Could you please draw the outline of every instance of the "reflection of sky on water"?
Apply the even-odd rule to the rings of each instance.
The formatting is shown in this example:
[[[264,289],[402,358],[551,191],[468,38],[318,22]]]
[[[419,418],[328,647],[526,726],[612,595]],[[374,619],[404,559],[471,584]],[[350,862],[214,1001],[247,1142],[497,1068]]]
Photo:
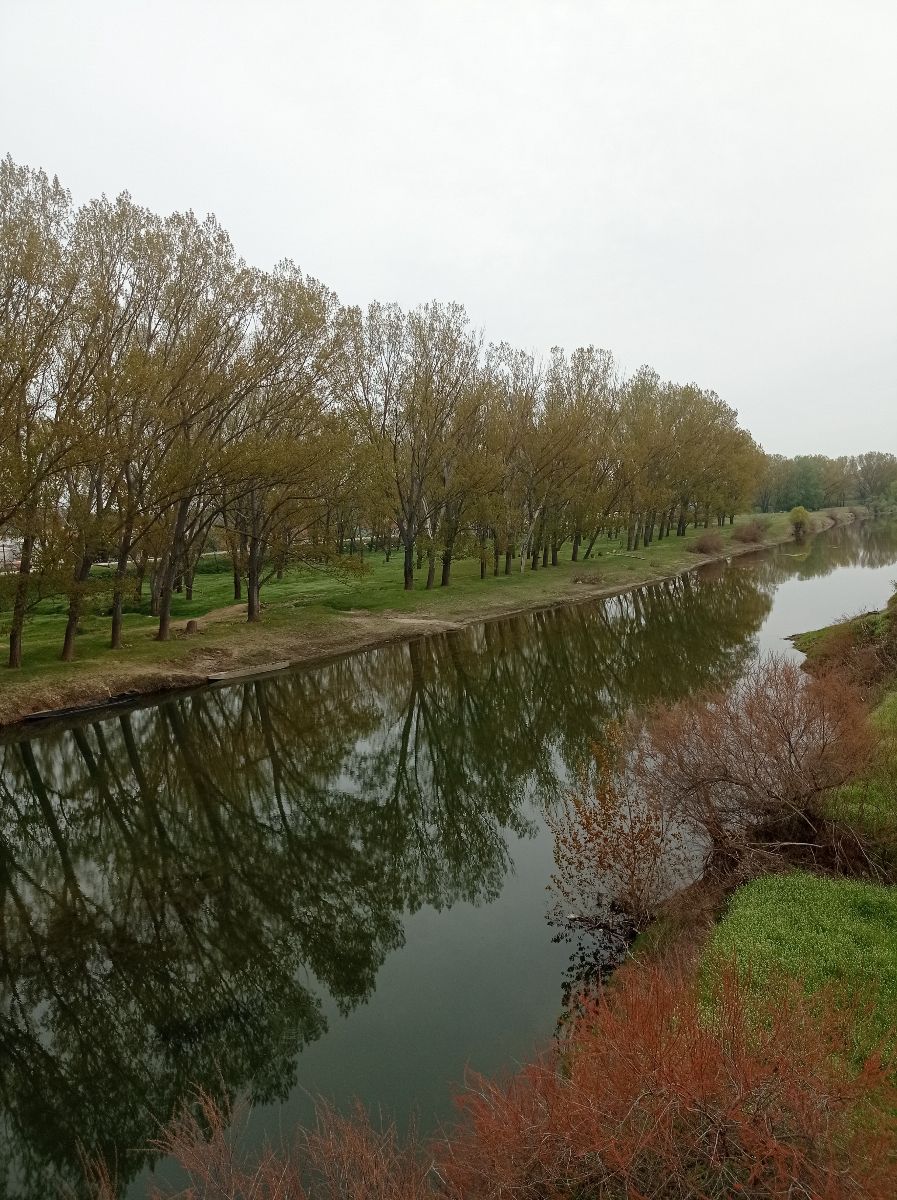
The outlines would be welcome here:
[[[838,567],[831,574],[808,579],[787,579],[776,590],[773,607],[759,634],[759,645],[761,652],[778,651],[800,656],[787,639],[794,634],[829,625],[843,617],[855,615],[860,612],[881,609],[897,588],[895,581],[895,568],[893,564],[858,569],[854,567]]]

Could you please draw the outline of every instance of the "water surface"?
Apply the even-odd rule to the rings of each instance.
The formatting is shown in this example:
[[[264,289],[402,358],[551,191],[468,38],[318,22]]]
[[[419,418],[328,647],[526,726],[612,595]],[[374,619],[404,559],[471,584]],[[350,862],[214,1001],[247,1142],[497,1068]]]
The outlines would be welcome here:
[[[256,1102],[249,1135],[276,1134],[309,1115],[309,1093],[325,1093],[343,1105],[356,1095],[403,1120],[413,1108],[427,1129],[446,1116],[466,1065],[488,1073],[508,1069],[552,1036],[570,949],[555,942],[546,916],[552,849],[541,815],[583,760],[604,723],[629,708],[734,678],[761,649],[791,652],[786,635],[883,604],[893,589],[897,526],[863,524],[595,603],[513,618],[347,657],[327,664],[41,729],[0,743],[0,1114],[0,1196],[46,1198],[58,1178],[76,1178],[80,1144],[111,1157],[139,1192],[147,1167],[146,1143],[196,1083],[225,1098],[244,1093]]]

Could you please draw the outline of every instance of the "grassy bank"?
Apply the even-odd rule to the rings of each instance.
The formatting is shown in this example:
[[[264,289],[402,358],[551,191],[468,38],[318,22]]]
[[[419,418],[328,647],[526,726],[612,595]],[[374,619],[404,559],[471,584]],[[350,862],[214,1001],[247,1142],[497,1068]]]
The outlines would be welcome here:
[[[710,940],[704,956],[705,970],[714,977],[734,958],[750,991],[765,996],[781,977],[794,977],[810,994],[831,987],[845,1003],[856,1005],[858,1046],[868,1052],[880,1043],[893,1043],[897,1021],[897,889],[853,880],[826,878],[799,871],[757,879],[738,890]]]
[[[825,798],[830,819],[854,833],[864,852],[867,880],[793,870],[752,880],[733,893],[701,956],[705,979],[718,978],[725,964],[734,961],[749,990],[758,997],[766,996],[777,980],[795,978],[809,994],[831,989],[854,1014],[856,1045],[860,1053],[881,1045],[892,1064],[897,1042],[897,849],[897,682],[893,648],[897,631],[897,593],[886,609],[796,637],[795,642],[807,655],[810,671],[839,665],[861,679],[877,702],[871,716],[881,740],[865,774]]]
[[[38,606],[25,628],[25,666],[17,672],[0,669],[0,727],[39,712],[100,703],[122,694],[146,694],[202,684],[214,672],[257,668],[276,662],[307,662],[516,612],[591,599],[680,574],[705,561],[760,548],[737,540],[742,518],[735,525],[711,530],[722,538],[722,550],[713,554],[695,553],[695,544],[705,531],[690,529],[684,538],[671,537],[631,553],[620,542],[600,541],[589,561],[571,562],[569,545],[562,550],[558,566],[520,572],[518,560],[511,575],[480,577],[478,558],[465,558],[453,563],[450,587],[424,590],[426,566],[418,573],[418,586],[411,592],[403,591],[401,556],[368,555],[361,571],[296,569],[264,586],[262,622],[248,624],[244,605],[233,603],[232,579],[227,560],[206,557],[196,577],[192,601],[176,594],[173,606],[173,640],[161,644],[154,639],[156,624],[146,605],[125,615],[123,649],[108,650],[109,622],[101,592],[81,621],[74,663],[59,661],[66,612],[65,598],[49,599]],[[786,513],[771,516],[761,546],[780,544],[792,538]],[[852,509],[830,509],[814,515],[815,529],[854,519]],[[198,633],[187,637],[184,628],[190,618],[198,621]],[[104,568],[95,568],[93,580],[101,588]]]

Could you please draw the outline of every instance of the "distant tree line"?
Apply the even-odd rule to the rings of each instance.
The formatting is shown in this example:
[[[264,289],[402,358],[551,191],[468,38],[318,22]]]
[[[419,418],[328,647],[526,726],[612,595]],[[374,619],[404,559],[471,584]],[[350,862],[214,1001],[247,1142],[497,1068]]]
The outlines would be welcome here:
[[[169,639],[174,592],[192,594],[193,574],[210,538],[227,549],[233,566],[235,599],[246,598],[249,621],[259,619],[262,586],[291,564],[397,549],[403,557],[405,587],[448,585],[458,552],[479,554],[481,576],[556,564],[560,548],[569,542],[573,558],[588,557],[601,535],[621,536],[632,549],[684,531],[688,523],[719,524],[753,501],[765,458],[730,407],[709,389],[663,381],[647,366],[625,379],[608,351],[589,346],[540,358],[527,351],[485,343],[460,304],[429,303],[407,312],[392,303],[346,308],[328,288],[285,259],[269,272],[247,266],[214,216],[201,221],[191,212],[158,216],[124,194],[76,206],[59,181],[7,158],[0,163],[0,536],[15,546],[15,569],[0,573],[0,599],[9,633],[9,664],[21,665],[25,618],[45,596],[64,596],[68,608],[61,657],[72,659],[81,614],[98,589],[109,603],[111,648],[122,646],[123,612],[144,602],[158,619],[158,639]]]
[[[897,455],[880,451],[873,451],[861,455],[832,458],[822,455],[801,455],[790,458],[779,455],[766,455],[756,500],[757,507],[764,512],[789,510],[799,505],[810,510],[854,504],[868,506],[874,510],[897,502]]]

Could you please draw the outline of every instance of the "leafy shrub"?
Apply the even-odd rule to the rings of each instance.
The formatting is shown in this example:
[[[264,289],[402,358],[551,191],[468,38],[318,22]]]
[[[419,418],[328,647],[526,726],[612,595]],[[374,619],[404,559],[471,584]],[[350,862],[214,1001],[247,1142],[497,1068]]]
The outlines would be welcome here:
[[[795,506],[789,514],[789,520],[795,539],[800,539],[810,530],[810,515],[803,506]]]
[[[709,531],[702,534],[689,545],[688,549],[693,553],[708,554],[718,554],[722,552],[724,545],[723,539],[718,533]]]

